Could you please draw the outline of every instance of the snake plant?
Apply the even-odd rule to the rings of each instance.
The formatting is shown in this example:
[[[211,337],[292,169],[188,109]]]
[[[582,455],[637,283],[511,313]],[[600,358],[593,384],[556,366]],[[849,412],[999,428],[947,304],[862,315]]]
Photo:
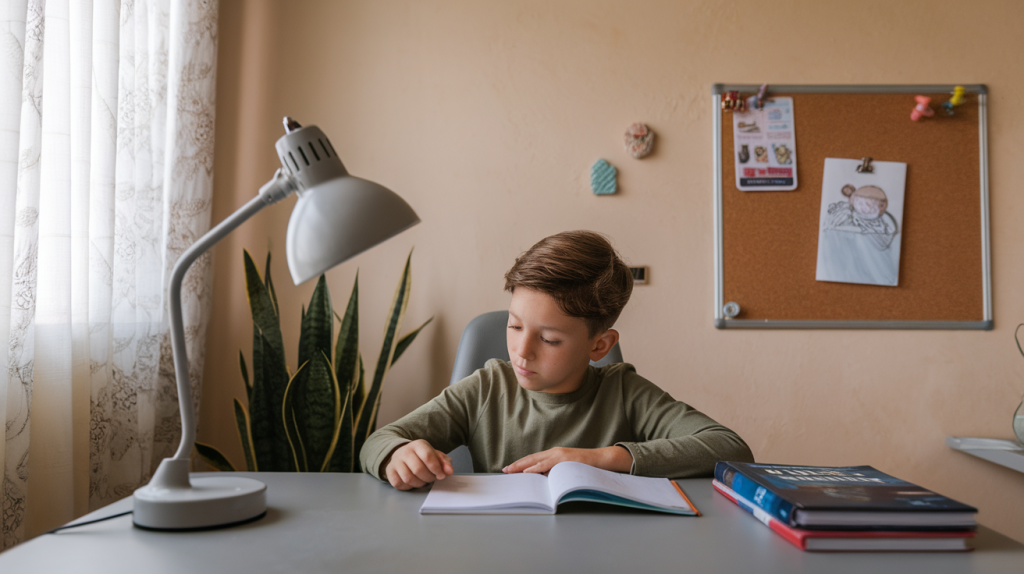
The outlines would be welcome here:
[[[244,257],[247,294],[253,322],[252,381],[244,356],[239,350],[240,371],[247,393],[247,406],[234,399],[235,420],[245,459],[245,469],[250,471],[359,472],[358,453],[368,435],[375,430],[383,382],[392,366],[431,319],[403,337],[398,337],[408,303],[411,286],[410,253],[387,315],[383,343],[369,388],[364,384],[365,371],[358,345],[358,273],[343,317],[334,311],[324,275],[320,276],[308,306],[302,309],[297,368],[293,373],[287,368],[280,326],[280,312],[270,270],[271,257],[267,256],[265,278],[261,277],[247,250]],[[218,470],[232,471],[236,468],[215,447],[196,442],[198,455]],[[334,343],[334,319],[341,324]]]

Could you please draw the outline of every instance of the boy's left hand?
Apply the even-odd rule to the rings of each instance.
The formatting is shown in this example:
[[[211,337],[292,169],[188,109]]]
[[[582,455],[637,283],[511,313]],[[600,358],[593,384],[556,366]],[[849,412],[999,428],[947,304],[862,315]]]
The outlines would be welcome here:
[[[557,463],[565,461],[575,461],[606,470],[617,472],[628,473],[632,469],[633,459],[631,454],[626,448],[619,446],[592,449],[557,447],[524,457],[502,469],[504,473],[546,473]]]

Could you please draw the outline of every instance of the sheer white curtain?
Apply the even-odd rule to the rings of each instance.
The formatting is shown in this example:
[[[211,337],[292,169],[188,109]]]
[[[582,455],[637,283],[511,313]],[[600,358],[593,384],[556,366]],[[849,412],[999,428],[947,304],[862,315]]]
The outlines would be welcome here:
[[[165,282],[178,255],[209,228],[212,182],[218,0],[0,0],[0,323],[0,395],[2,495],[0,549],[127,495],[147,480],[162,457],[173,455],[180,431],[165,308]],[[185,319],[194,395],[198,401],[210,288],[207,257],[194,266],[184,286]]]

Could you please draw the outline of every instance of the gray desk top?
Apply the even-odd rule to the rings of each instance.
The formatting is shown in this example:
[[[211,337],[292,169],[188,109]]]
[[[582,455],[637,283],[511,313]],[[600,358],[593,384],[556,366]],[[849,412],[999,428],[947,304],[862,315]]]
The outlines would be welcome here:
[[[256,522],[226,529],[186,533],[160,533],[133,528],[129,516],[37,538],[0,554],[0,573],[64,572],[147,573],[379,572],[386,573],[616,572],[784,573],[815,572],[871,574],[890,572],[908,573],[1019,572],[1024,568],[1024,546],[983,526],[974,541],[974,553],[803,553],[713,490],[709,478],[679,481],[703,517],[683,517],[578,503],[564,504],[556,516],[420,516],[417,511],[427,492],[398,492],[366,475],[243,473],[268,483],[268,515]],[[130,497],[80,519],[84,521],[131,509]]]

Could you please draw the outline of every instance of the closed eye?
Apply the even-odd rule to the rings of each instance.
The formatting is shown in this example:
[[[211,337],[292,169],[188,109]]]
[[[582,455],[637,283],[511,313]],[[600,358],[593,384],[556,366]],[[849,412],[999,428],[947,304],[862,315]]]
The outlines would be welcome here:
[[[542,342],[549,345],[555,346],[560,344],[562,342],[559,340],[548,340],[543,337],[539,337]],[[511,324],[506,327],[511,330],[520,331],[522,330],[522,326],[514,325]]]

